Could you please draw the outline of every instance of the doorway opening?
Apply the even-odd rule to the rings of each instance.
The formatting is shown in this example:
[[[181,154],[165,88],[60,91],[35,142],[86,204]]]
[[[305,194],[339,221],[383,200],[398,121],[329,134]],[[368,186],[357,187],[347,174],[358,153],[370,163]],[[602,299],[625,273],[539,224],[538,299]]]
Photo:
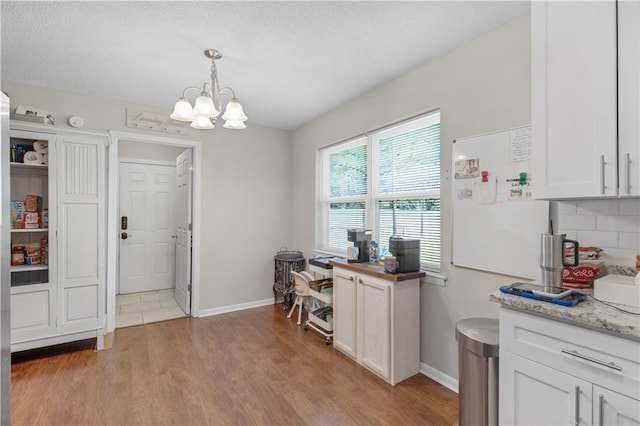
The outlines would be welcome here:
[[[189,315],[195,317],[198,312],[200,241],[193,231],[199,229],[200,211],[200,142],[122,132],[111,132],[112,143],[109,148],[109,177],[107,303],[106,333],[112,332],[116,327],[147,323]]]

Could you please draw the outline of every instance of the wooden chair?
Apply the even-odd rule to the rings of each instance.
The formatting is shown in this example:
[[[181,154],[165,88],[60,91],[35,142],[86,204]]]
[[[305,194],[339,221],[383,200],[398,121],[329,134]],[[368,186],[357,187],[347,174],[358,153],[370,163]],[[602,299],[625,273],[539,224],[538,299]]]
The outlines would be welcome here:
[[[312,275],[306,271],[299,272],[291,271],[291,275],[294,277],[295,289],[296,298],[287,317],[290,319],[297,305],[298,307],[298,319],[297,324],[300,325],[301,323],[303,304],[306,298],[310,296],[309,287],[309,281],[312,281],[313,279]]]

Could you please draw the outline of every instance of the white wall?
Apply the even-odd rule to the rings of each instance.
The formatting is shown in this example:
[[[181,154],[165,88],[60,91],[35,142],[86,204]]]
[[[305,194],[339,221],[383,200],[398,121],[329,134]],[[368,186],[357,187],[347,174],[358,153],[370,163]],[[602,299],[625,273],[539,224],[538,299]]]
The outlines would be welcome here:
[[[351,137],[422,111],[437,108],[441,109],[442,219],[442,244],[443,274],[449,278],[445,288],[423,283],[421,290],[421,361],[450,376],[457,377],[457,344],[455,338],[455,325],[458,320],[469,317],[498,317],[498,305],[488,301],[488,294],[497,290],[502,285],[513,282],[513,278],[453,267],[451,262],[451,197],[450,170],[452,141],[457,138],[501,130],[530,123],[530,16],[526,15],[475,40],[469,44],[328,113],[294,132],[293,158],[294,162],[293,174],[295,205],[292,230],[293,246],[309,253],[315,248],[315,156],[318,148]]]
[[[202,222],[200,310],[205,311],[227,306],[264,300],[272,297],[273,269],[273,257],[280,247],[290,244],[290,221],[292,216],[291,183],[291,134],[287,131],[252,125],[249,120],[245,131],[224,130],[221,125],[209,131],[198,131],[190,128],[187,136],[157,132],[138,132],[156,136],[202,141]],[[69,116],[76,115],[83,118],[87,130],[109,130],[137,132],[125,126],[126,108],[130,107],[152,112],[168,114],[173,105],[168,105],[166,112],[150,106],[131,104],[111,99],[91,97],[2,80],[2,89],[11,95],[12,111],[17,104],[48,110],[56,119],[56,127],[70,128],[66,121]]]
[[[118,157],[121,159],[141,159],[165,162],[171,162],[175,163],[176,158],[183,152],[185,151],[185,147],[180,147],[167,145],[137,142],[135,141],[119,140],[118,147]]]

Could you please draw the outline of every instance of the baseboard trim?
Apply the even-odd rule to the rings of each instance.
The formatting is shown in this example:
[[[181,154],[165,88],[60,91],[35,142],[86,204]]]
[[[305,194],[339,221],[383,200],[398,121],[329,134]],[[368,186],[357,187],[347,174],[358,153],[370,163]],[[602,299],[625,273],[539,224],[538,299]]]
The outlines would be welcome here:
[[[274,300],[273,298],[272,298],[250,302],[234,305],[230,305],[216,308],[200,310],[197,316],[200,317],[204,317],[222,314],[232,312],[254,308],[273,304]]]
[[[459,385],[457,380],[434,368],[424,363],[420,363],[420,373],[428,377],[438,383],[442,385],[452,391],[458,394]]]

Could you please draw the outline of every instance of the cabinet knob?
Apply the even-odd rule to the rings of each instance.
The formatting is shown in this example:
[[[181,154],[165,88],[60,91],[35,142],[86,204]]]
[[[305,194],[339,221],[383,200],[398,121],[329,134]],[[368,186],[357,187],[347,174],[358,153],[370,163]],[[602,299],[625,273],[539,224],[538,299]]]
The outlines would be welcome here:
[[[360,279],[357,281],[361,284],[364,282],[362,281],[364,280]]]
[[[353,282],[354,281],[354,277],[349,277],[349,280]]]

